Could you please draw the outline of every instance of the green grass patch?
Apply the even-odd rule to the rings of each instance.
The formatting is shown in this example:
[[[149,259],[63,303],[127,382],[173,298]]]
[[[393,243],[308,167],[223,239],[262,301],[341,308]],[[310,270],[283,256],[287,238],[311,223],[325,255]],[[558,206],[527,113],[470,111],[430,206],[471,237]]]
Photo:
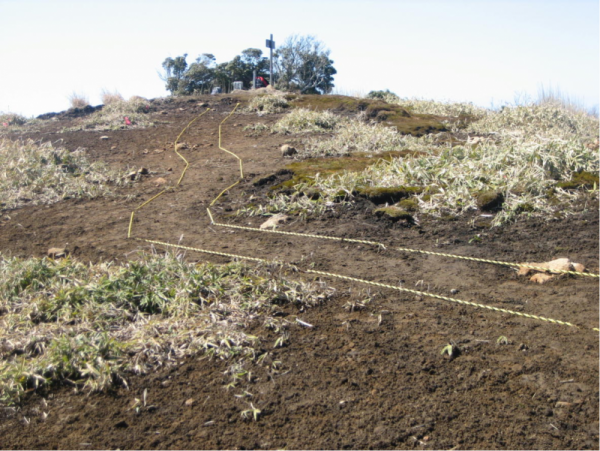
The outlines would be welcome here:
[[[2,405],[18,402],[26,392],[64,383],[91,390],[98,390],[125,384],[127,377],[174,364],[186,356],[202,354],[225,359],[235,358],[251,360],[262,357],[257,353],[263,346],[259,337],[249,334],[249,328],[261,325],[280,334],[288,334],[289,321],[275,314],[286,306],[308,307],[320,304],[332,296],[332,291],[322,284],[316,285],[302,280],[295,274],[291,280],[281,266],[252,267],[239,263],[221,265],[188,263],[173,255],[141,254],[139,260],[119,266],[106,263],[86,265],[70,259],[55,261],[47,258],[22,260],[0,256],[0,398]]]

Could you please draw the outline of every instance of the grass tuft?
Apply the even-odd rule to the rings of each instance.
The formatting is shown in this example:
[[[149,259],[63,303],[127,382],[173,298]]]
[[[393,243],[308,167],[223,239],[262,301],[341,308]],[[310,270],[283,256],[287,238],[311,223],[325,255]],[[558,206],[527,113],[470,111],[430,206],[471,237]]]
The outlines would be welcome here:
[[[37,143],[32,140],[16,141],[5,139],[0,142],[0,209],[9,209],[28,205],[51,204],[70,197],[96,197],[109,193],[109,186],[126,183],[122,176],[101,163],[90,163],[82,150],[71,152],[64,148],[54,146],[50,143]]]
[[[84,108],[89,105],[89,100],[83,95],[73,92],[72,94],[68,96],[68,98],[72,108]]]
[[[286,110],[289,106],[288,102],[284,96],[279,94],[268,94],[266,95],[255,95],[250,101],[245,110],[249,112],[256,112],[260,115],[281,113]]]
[[[79,125],[68,129],[68,131],[89,130],[96,131],[126,129],[137,129],[150,127],[155,124],[149,119],[148,113],[152,110],[150,104],[147,100],[140,97],[133,97],[127,101],[116,99],[107,104],[105,104],[103,108],[84,118],[79,123]],[[126,123],[126,117],[130,124]]]

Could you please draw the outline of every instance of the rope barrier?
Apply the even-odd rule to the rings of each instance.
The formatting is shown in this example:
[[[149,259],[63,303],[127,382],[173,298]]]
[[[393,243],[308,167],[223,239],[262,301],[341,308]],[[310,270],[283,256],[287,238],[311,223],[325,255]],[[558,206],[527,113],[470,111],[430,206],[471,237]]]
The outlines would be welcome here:
[[[309,269],[299,269],[305,273],[325,276],[410,293],[421,296],[425,296],[446,301],[494,311],[580,329],[590,329],[599,333],[599,328],[590,328],[577,326],[571,323],[541,316],[518,312],[488,305],[448,297],[392,285],[331,273]],[[241,158],[234,153],[222,147],[222,126],[234,113],[238,107],[239,102],[230,113],[219,125],[218,140],[219,149],[228,153],[233,156],[239,161],[240,177],[236,182],[225,189],[208,205],[207,211],[212,225],[243,230],[254,231],[332,240],[343,242],[366,244],[385,248],[385,244],[374,241],[282,231],[271,229],[263,229],[219,223],[215,222],[210,209],[226,192],[240,183],[243,179],[243,164]],[[208,254],[269,264],[274,262],[262,258],[245,256],[168,243],[160,241],[140,238],[135,238],[136,240],[162,246],[183,249]],[[425,254],[507,266],[524,267],[548,272],[546,268],[530,265],[484,259],[408,248],[393,248],[399,251]],[[187,160],[178,152],[177,147],[178,140],[189,127],[198,119],[211,109],[208,109],[191,121],[181,132],[175,142],[175,151],[185,163],[184,169],[175,187],[179,186],[189,166]],[[131,238],[131,231],[135,212],[166,192],[166,189],[140,205],[132,211],[128,232],[128,238]],[[600,277],[600,275],[596,274],[562,270],[552,270],[556,272],[593,277]],[[286,263],[287,266],[292,267],[292,265]]]
[[[410,253],[417,253],[478,262],[507,266],[532,269],[547,272],[545,271],[599,278],[600,275],[592,273],[586,273],[574,271],[554,269],[550,270],[546,268],[525,264],[484,259],[473,257],[415,249],[394,247],[393,250]],[[269,229],[263,229],[252,227],[220,223],[213,221],[211,216],[211,225],[250,231],[296,236],[338,241],[343,242],[363,244],[377,246],[384,249],[387,247],[382,243],[373,241],[331,236],[310,234]]]
[[[174,143],[174,150],[177,155],[185,162],[185,166],[179,179],[175,186],[176,187],[180,185],[187,170],[189,166],[189,162],[185,158],[185,157],[178,152],[177,146],[181,137],[186,130],[197,120],[209,111],[211,110],[208,107],[204,112],[199,115],[187,124],[187,125],[179,134],[176,139]],[[135,211],[140,209],[152,201],[161,196],[169,189],[165,189],[160,192],[151,198],[144,202],[133,210],[131,214],[130,221],[128,229],[128,234],[127,238],[131,238],[131,234]]]
[[[310,269],[302,269],[287,263],[278,263],[287,266],[297,271],[355,282],[398,291],[405,292],[420,296],[433,298],[455,303],[512,315],[580,329],[587,329],[595,331],[600,331],[596,328],[590,328],[582,326],[578,326],[572,323],[532,314],[524,313],[492,306],[439,295],[433,293],[415,290],[399,286],[393,285],[332,273]],[[265,264],[271,264],[275,262],[265,259],[215,251],[154,240],[137,238],[137,240],[157,245],[213,255],[242,260],[247,260]]]

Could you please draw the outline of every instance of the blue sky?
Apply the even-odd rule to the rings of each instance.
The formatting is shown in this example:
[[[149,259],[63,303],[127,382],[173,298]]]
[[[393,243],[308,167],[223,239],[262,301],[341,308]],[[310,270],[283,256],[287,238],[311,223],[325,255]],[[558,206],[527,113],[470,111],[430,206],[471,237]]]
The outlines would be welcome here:
[[[278,45],[290,34],[314,35],[328,47],[338,73],[335,78],[336,90],[349,94],[367,94],[370,90],[389,89],[402,97],[472,102],[485,107],[513,102],[516,96],[536,96],[540,87],[559,89],[589,109],[599,104],[599,2],[590,0],[362,0],[277,0],[242,1],[126,0],[0,0],[0,111],[21,113],[27,116],[67,109],[69,95],[76,92],[87,97],[92,104],[99,104],[101,90],[118,91],[126,98],[135,95],[153,98],[168,95],[158,75],[163,59],[188,53],[189,63],[202,53],[213,53],[219,62],[226,62],[248,47],[260,48],[268,55],[264,40],[272,33]]]

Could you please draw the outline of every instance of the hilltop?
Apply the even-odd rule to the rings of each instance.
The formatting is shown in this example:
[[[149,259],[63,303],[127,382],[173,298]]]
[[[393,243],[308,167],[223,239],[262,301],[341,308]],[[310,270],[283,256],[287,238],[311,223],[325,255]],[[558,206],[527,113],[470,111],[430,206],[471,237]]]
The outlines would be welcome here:
[[[26,285],[0,278],[0,319],[20,340],[3,331],[0,348],[5,369],[54,350],[48,327],[71,314],[65,328],[78,322],[76,314],[60,306],[47,317],[37,311],[18,317],[28,303],[36,303],[50,292],[52,301],[72,288],[99,286],[119,271],[127,275],[136,262],[146,284],[161,278],[162,310],[136,312],[123,304],[101,314],[120,319],[103,331],[109,336],[156,324],[156,336],[144,335],[146,350],[125,347],[118,360],[107,351],[104,383],[90,371],[75,380],[50,376],[38,389],[27,371],[14,379],[12,403],[5,395],[0,432],[4,448],[352,448],[488,448],[509,449],[598,448],[598,334],[598,279],[588,275],[598,273],[598,175],[597,119],[551,105],[492,112],[464,104],[275,93],[257,96],[236,94],[129,101],[126,106],[69,110],[0,129],[3,153],[40,154],[40,169],[55,161],[56,173],[43,172],[44,184],[29,182],[25,159],[14,167],[22,183],[5,189],[0,220],[0,246],[4,268],[30,261],[50,272],[78,263],[55,286],[47,279]],[[520,263],[544,262],[563,257],[584,265],[587,275],[561,273],[542,285],[516,273]],[[169,303],[189,295],[200,313],[181,318],[169,310]],[[292,235],[255,231],[273,215],[286,215],[276,229]],[[232,299],[261,303],[242,315],[228,307]],[[199,268],[211,276],[180,286],[179,263],[191,279]],[[48,248],[64,248],[69,258],[49,261]],[[39,334],[39,347],[20,328],[26,325]],[[214,341],[224,329],[232,333],[230,343]],[[264,259],[271,263],[244,260],[237,267],[237,256]],[[70,336],[87,336],[88,322]],[[89,393],[92,379],[103,391]],[[187,247],[167,247],[143,239]],[[159,340],[173,336],[170,347]],[[216,319],[200,316],[204,310]]]

